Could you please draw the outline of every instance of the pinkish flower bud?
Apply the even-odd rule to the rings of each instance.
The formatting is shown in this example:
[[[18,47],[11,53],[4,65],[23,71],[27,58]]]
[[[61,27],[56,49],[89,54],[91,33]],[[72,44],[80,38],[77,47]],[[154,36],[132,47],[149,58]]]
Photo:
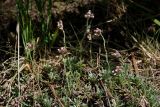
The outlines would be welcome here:
[[[121,72],[122,70],[122,66],[116,66],[116,68],[112,71],[113,75],[115,75]]]
[[[98,28],[97,27],[94,31],[94,35],[96,36],[100,36],[102,34],[102,30]]]
[[[68,51],[66,47],[60,47],[62,48],[58,49],[58,52],[61,54],[66,54]]]
[[[119,51],[116,50],[115,52],[111,54],[113,56],[117,58],[120,58],[121,57],[121,53],[120,55]]]

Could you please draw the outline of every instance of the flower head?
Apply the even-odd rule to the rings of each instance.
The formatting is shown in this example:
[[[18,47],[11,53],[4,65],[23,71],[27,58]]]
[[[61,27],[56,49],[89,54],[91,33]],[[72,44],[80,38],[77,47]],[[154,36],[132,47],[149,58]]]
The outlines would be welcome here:
[[[88,10],[88,12],[83,16],[87,19],[88,19],[92,18],[93,20],[94,16],[94,14],[90,11],[92,10]]]
[[[29,42],[27,44],[26,42],[26,46],[25,49],[28,50],[34,50],[34,44]]]
[[[122,66],[116,66],[116,68],[112,71],[113,75],[115,75],[121,72],[122,70]]]
[[[61,30],[63,30],[63,24],[62,20],[59,20],[57,23],[57,27]]]
[[[120,58],[121,56],[120,52],[117,50],[114,51],[116,52],[111,53],[111,55],[117,58]]]
[[[96,36],[100,36],[102,34],[102,30],[100,28],[96,28],[94,31],[94,35]]]
[[[90,32],[87,36],[88,40],[91,41],[92,39],[92,34]]]
[[[66,54],[68,51],[66,47],[60,47],[58,50],[59,53],[62,54]]]

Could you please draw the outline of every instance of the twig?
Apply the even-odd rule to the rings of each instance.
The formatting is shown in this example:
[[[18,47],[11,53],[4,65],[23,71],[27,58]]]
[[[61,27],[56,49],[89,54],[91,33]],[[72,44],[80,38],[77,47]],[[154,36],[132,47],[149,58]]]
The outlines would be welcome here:
[[[137,75],[139,74],[138,67],[137,62],[136,64],[136,59],[134,53],[135,52],[131,52],[131,57],[132,65],[134,70],[134,74]]]
[[[59,103],[61,107],[65,107],[57,95],[55,90],[54,85],[48,84],[52,92],[52,93],[56,99]]]
[[[111,104],[110,98],[111,99],[113,99],[113,97],[111,93],[107,87],[106,88],[102,80],[100,80],[99,83],[103,90],[104,90],[105,98],[106,96],[107,106],[112,107]]]

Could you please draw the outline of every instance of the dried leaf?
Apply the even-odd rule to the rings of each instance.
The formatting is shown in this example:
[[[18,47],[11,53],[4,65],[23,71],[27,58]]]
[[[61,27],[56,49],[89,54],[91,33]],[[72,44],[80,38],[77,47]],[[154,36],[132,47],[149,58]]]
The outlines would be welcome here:
[[[139,104],[140,107],[149,107],[149,103],[145,97],[146,96],[142,96],[140,101]]]

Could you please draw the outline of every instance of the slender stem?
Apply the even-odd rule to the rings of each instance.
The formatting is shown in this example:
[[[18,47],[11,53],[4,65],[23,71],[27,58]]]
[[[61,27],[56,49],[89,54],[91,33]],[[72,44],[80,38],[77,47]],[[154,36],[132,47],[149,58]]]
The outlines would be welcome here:
[[[64,44],[64,47],[66,47],[66,35],[64,30],[62,30],[64,36],[63,40]]]
[[[18,45],[18,74],[17,72],[18,76],[18,87],[19,91],[18,95],[20,98],[21,93],[20,80],[20,35],[19,22],[17,25],[16,32],[17,30],[18,41],[17,39]]]
[[[89,23],[89,19],[87,19],[86,24],[86,31],[89,29],[90,29]],[[87,32],[85,32],[81,41],[81,43],[82,45],[85,38],[86,34],[86,33]]]
[[[84,40],[86,36],[86,32],[89,28],[90,30],[89,19],[90,18],[87,18],[86,25],[86,30],[80,42],[80,54],[81,54],[80,58],[82,58],[83,45]]]
[[[92,41],[90,44],[90,59],[92,65],[92,58],[93,60],[92,53]]]
[[[101,33],[102,40],[103,38],[103,43],[104,49],[106,56],[105,54],[106,58],[107,63],[108,61],[108,53],[107,55],[106,44],[105,46],[106,42],[102,34]]]
[[[103,40],[103,44],[105,53],[106,61],[108,65],[108,68],[109,66],[108,55],[106,47],[106,43],[105,39],[102,34],[100,34]],[[109,68],[109,69],[110,69],[111,68]]]

